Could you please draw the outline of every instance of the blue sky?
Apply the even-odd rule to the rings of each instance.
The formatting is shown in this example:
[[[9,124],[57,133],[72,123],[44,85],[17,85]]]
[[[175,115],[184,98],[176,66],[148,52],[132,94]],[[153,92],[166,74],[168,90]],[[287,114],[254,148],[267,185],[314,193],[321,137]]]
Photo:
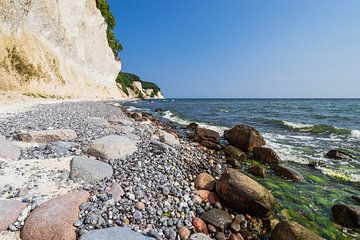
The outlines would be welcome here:
[[[111,9],[117,20],[116,35],[125,48],[120,54],[124,71],[134,73],[146,80],[155,82],[160,86],[167,97],[347,97],[360,97],[360,1],[356,0],[315,0],[186,0],[176,1],[162,0],[109,0]]]

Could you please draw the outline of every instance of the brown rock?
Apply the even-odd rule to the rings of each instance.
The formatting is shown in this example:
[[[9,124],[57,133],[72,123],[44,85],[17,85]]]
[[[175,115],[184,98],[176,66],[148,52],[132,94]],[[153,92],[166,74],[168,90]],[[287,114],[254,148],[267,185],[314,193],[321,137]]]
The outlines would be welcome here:
[[[334,221],[343,226],[350,228],[360,228],[360,206],[355,205],[351,205],[337,204],[338,205],[334,205],[331,209],[333,218]]]
[[[203,140],[201,143],[201,145],[209,149],[213,150],[218,151],[222,149],[221,145],[218,144],[207,140]]]
[[[194,130],[199,126],[197,123],[191,122],[193,123],[188,124],[187,128]]]
[[[138,202],[135,204],[135,208],[138,210],[143,210],[145,208],[145,204],[142,202]]]
[[[232,145],[239,148],[244,151],[247,152],[251,152],[254,147],[260,147],[266,144],[265,140],[264,139],[261,135],[255,128],[245,125],[239,124],[241,125],[236,125],[236,126],[229,130],[224,131],[224,138]]]
[[[194,133],[193,140],[200,143],[205,140],[215,143],[218,143],[220,138],[220,136],[218,132],[209,129],[203,128],[199,128],[199,127],[195,129]]]
[[[68,129],[57,129],[55,130],[34,131],[30,132],[22,132],[18,134],[17,134],[16,138],[21,141],[28,142],[46,143],[64,140],[72,140],[78,137],[74,130]]]
[[[281,162],[281,160],[277,153],[272,149],[271,148],[261,147],[257,147],[253,148],[253,157],[254,159],[264,163],[272,165],[273,164],[280,164]]]
[[[181,240],[185,240],[189,239],[190,235],[191,235],[191,231],[186,227],[181,227],[178,229],[178,233],[179,235]]]
[[[208,190],[210,191],[214,189],[215,184],[215,180],[210,174],[206,173],[200,173],[195,179],[194,184],[195,182],[195,188],[199,190]]]
[[[132,118],[136,121],[141,121],[143,117],[141,113],[137,112],[133,112],[135,113],[131,113],[130,117],[131,115],[131,119]]]
[[[202,201],[202,202],[206,203],[209,202],[211,204],[216,204],[214,203],[219,202],[219,199],[217,195],[213,192],[211,192],[207,190],[198,190],[197,193],[200,197]]]
[[[79,205],[87,200],[90,196],[88,192],[82,191],[67,194],[48,201],[39,206],[29,215],[21,232],[21,238],[24,240],[76,240],[76,235],[75,228],[72,223],[78,219],[79,209]]]
[[[303,177],[300,173],[293,169],[292,168],[281,165],[274,165],[272,168],[274,171],[276,175],[280,176],[293,181],[299,181],[303,179]]]
[[[240,233],[236,233],[232,234],[228,240],[244,240],[244,239]]]
[[[251,167],[248,170],[248,172],[255,176],[264,177],[267,175],[267,171],[264,167],[257,165],[255,165]]]
[[[351,154],[345,152],[340,150],[330,150],[325,156],[328,158],[336,159],[341,160],[351,159],[354,158]]]
[[[26,204],[23,203],[19,201],[13,200],[0,200],[0,231],[4,231],[8,229],[9,225],[13,224],[17,219],[21,213],[26,207]]]
[[[216,233],[217,231],[216,227],[214,225],[208,224],[207,226],[210,233]]]
[[[227,206],[241,213],[248,213],[254,216],[261,217],[265,217],[272,213],[275,205],[275,200],[272,194],[264,187],[249,177],[236,170],[237,169],[227,168],[216,183],[216,188],[217,194],[220,199]]]
[[[245,153],[243,151],[236,147],[232,146],[228,145],[230,146],[226,146],[224,150],[227,158],[230,159],[236,159],[240,161],[243,161],[247,159],[247,157]]]
[[[301,225],[295,222],[291,221],[285,221],[277,224],[273,231],[271,235],[271,240],[288,240],[292,239],[297,240],[321,240],[325,239],[321,237],[312,232]]]
[[[194,218],[192,223],[196,232],[201,233],[208,234],[208,231],[206,223],[200,218],[194,217],[196,218]]]

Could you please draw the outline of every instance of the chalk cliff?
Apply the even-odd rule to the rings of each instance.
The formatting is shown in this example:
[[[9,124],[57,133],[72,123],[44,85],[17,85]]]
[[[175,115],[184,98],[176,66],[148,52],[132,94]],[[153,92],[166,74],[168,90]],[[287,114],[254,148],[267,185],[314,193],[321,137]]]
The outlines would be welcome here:
[[[116,86],[115,80],[121,67],[120,61],[115,60],[113,53],[108,45],[106,33],[107,26],[100,12],[97,8],[95,0],[0,0],[0,90],[8,90],[36,96],[82,98],[116,98],[121,97],[121,93]]]

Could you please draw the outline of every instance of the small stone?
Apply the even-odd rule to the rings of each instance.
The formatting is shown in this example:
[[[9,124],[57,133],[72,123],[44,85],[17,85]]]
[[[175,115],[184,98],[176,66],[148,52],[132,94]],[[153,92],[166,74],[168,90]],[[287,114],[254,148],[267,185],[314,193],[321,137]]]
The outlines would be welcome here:
[[[142,210],[145,209],[145,204],[142,202],[138,202],[135,204],[135,208],[138,210]]]
[[[180,227],[178,231],[179,236],[181,240],[186,240],[190,237],[191,233],[188,227]]]
[[[212,176],[207,173],[201,173],[196,177],[194,183],[195,181],[195,188],[199,190],[206,190],[210,191],[214,189],[215,184],[215,180]]]
[[[217,229],[216,231],[216,227],[210,224],[207,225],[207,226],[210,233],[216,233]]]
[[[239,233],[234,233],[236,234],[232,234],[228,240],[244,240],[243,236]]]
[[[203,233],[194,233],[196,234],[192,234],[189,239],[190,240],[211,240],[211,238],[205,234]]]
[[[195,217],[192,222],[192,224],[194,227],[195,231],[199,233],[203,233],[207,234],[208,232],[207,226],[205,222],[200,218]]]

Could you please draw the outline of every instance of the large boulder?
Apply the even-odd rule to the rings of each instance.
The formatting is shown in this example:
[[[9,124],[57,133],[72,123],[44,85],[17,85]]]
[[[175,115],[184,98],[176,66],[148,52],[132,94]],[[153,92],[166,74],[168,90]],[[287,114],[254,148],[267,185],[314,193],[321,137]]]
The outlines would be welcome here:
[[[92,118],[88,118],[87,121],[87,122],[96,126],[103,127],[109,126],[110,125],[107,119],[99,117],[90,117]]]
[[[110,228],[100,229],[87,232],[80,237],[80,240],[131,240],[152,240],[155,238],[147,237],[130,229],[126,227],[112,227]]]
[[[73,130],[69,129],[57,129],[55,130],[34,131],[30,132],[23,132],[19,133],[16,137],[21,141],[27,142],[46,143],[59,141],[70,140],[77,138],[77,134]]]
[[[322,240],[325,239],[321,237],[312,232],[301,225],[295,222],[291,221],[285,221],[277,224],[272,232],[271,236],[271,240]]]
[[[133,153],[137,150],[137,147],[134,141],[129,138],[130,137],[125,136],[113,135],[109,135],[93,141],[88,150],[88,153],[94,156],[99,157],[105,159],[120,159],[132,154]]]
[[[338,204],[336,205],[335,205],[331,208],[333,220],[337,223],[343,226],[351,228],[360,228],[360,206],[356,205],[350,205]]]
[[[281,162],[281,160],[277,153],[272,149],[271,148],[261,147],[257,147],[253,148],[253,157],[254,159],[264,163],[272,165],[275,164],[280,164]]]
[[[0,135],[0,157],[6,159],[19,159],[21,152],[19,148],[14,145],[4,137],[5,136]]]
[[[215,143],[218,143],[220,139],[220,137],[219,133],[210,129],[202,128],[199,127],[195,129],[194,133],[193,140],[200,143],[205,140]]]
[[[26,204],[23,203],[15,200],[0,200],[0,232],[8,229],[9,225],[13,224],[17,219],[21,213],[26,207]]]
[[[275,203],[275,199],[271,193],[264,187],[254,180],[235,169],[229,168],[224,172],[216,183],[216,189],[219,199],[223,201],[225,205],[241,213],[247,213],[252,216],[263,217],[267,216],[273,212]]]
[[[80,204],[87,201],[90,196],[88,192],[82,191],[79,192],[69,193],[46,202],[37,207],[28,217],[21,232],[21,240],[57,240],[61,239],[72,240],[76,240],[76,230],[73,224],[78,218]]]
[[[272,168],[272,169],[275,173],[277,175],[289,180],[296,181],[298,181],[303,180],[303,176],[300,173],[293,169],[289,167],[281,165],[274,165]]]
[[[230,146],[226,146],[224,150],[227,158],[231,158],[236,159],[242,161],[246,160],[247,156],[246,155],[243,151],[236,147],[229,145]]]
[[[341,160],[352,159],[353,157],[352,155],[343,151],[339,150],[330,150],[325,156],[328,158],[336,159]]]
[[[242,150],[246,152],[251,152],[254,147],[260,147],[265,145],[266,143],[264,139],[261,135],[255,128],[245,125],[240,124],[233,127],[232,129],[224,131],[224,138],[232,145],[241,149]]]
[[[81,181],[94,183],[102,180],[108,177],[112,176],[113,171],[112,167],[108,164],[100,161],[91,159],[86,157],[74,157],[71,162],[71,166],[70,177],[73,181],[77,182],[81,182]]]

